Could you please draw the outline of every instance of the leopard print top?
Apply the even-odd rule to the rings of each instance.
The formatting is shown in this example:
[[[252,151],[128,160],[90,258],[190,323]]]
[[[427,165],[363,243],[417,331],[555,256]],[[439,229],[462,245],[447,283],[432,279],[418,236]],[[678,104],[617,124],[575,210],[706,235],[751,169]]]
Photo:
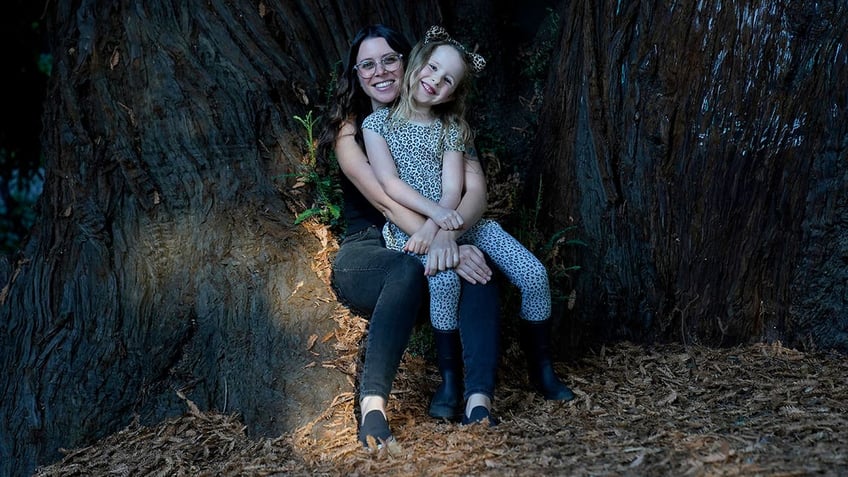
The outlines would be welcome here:
[[[437,202],[441,196],[441,176],[443,152],[447,150],[462,150],[458,129],[448,127],[440,146],[441,121],[430,125],[422,125],[409,122],[397,125],[388,119],[388,109],[384,108],[369,115],[361,127],[373,130],[385,138],[397,166],[399,177],[429,199]],[[543,321],[550,317],[551,308],[550,289],[546,270],[543,264],[517,240],[502,229],[497,222],[482,218],[462,236],[461,242],[474,244],[489,256],[497,267],[520,289],[522,298],[521,318],[530,321]],[[457,313],[460,291],[460,277],[452,271],[444,271],[428,277],[430,293],[430,317],[432,325],[438,330],[454,330],[458,328]],[[401,250],[409,237],[390,221],[382,229],[387,248]],[[426,255],[419,255],[422,264],[426,263]]]
[[[442,183],[441,178],[443,153],[448,150],[463,151],[464,147],[460,140],[458,125],[452,125],[444,129],[442,121],[437,119],[428,126],[409,121],[402,122],[389,119],[389,108],[380,108],[364,120],[362,128],[372,130],[384,137],[397,167],[399,178],[429,199],[438,202],[441,197]],[[444,130],[444,136],[440,133]]]

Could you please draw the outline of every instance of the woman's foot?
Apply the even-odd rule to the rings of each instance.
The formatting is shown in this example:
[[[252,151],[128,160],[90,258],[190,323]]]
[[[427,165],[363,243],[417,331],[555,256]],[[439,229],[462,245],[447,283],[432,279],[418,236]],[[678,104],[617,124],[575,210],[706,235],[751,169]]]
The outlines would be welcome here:
[[[395,441],[385,416],[382,411],[376,409],[368,412],[365,416],[359,430],[358,438],[365,448],[371,448],[375,446],[379,449],[390,442]],[[374,441],[369,444],[369,440]]]
[[[491,415],[489,408],[481,405],[475,407],[468,413],[464,414],[461,423],[463,425],[467,425],[479,423],[488,422],[489,427],[493,427],[498,424],[498,420]]]

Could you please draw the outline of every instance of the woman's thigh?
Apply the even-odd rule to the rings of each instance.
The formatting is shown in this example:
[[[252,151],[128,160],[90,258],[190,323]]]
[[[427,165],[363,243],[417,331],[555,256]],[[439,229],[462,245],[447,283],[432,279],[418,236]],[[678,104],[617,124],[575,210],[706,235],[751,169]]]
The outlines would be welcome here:
[[[423,267],[417,258],[407,254],[385,248],[381,240],[381,231],[373,227],[346,239],[340,247],[333,262],[332,272],[332,283],[341,301],[358,311],[372,313],[380,301],[401,299],[405,296],[419,296],[423,293],[425,282]]]

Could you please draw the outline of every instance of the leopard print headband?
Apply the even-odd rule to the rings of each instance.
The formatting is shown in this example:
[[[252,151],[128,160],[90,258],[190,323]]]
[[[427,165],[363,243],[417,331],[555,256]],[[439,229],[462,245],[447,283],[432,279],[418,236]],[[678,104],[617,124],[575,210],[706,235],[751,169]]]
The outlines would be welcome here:
[[[480,55],[474,52],[467,50],[462,44],[451,38],[447,31],[442,26],[431,26],[425,34],[424,40],[424,44],[436,41],[442,41],[450,44],[458,49],[468,57],[472,71],[478,74],[483,71],[486,65],[486,60]]]

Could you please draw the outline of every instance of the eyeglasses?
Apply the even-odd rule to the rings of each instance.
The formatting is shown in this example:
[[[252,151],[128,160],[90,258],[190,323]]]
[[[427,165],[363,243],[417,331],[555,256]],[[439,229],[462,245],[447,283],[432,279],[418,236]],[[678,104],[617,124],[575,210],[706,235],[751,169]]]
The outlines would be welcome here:
[[[385,55],[378,61],[371,59],[366,59],[356,64],[353,68],[362,79],[369,79],[375,75],[377,70],[377,64],[381,65],[384,70],[388,72],[392,72],[397,70],[401,66],[403,55],[398,53],[392,53]]]

